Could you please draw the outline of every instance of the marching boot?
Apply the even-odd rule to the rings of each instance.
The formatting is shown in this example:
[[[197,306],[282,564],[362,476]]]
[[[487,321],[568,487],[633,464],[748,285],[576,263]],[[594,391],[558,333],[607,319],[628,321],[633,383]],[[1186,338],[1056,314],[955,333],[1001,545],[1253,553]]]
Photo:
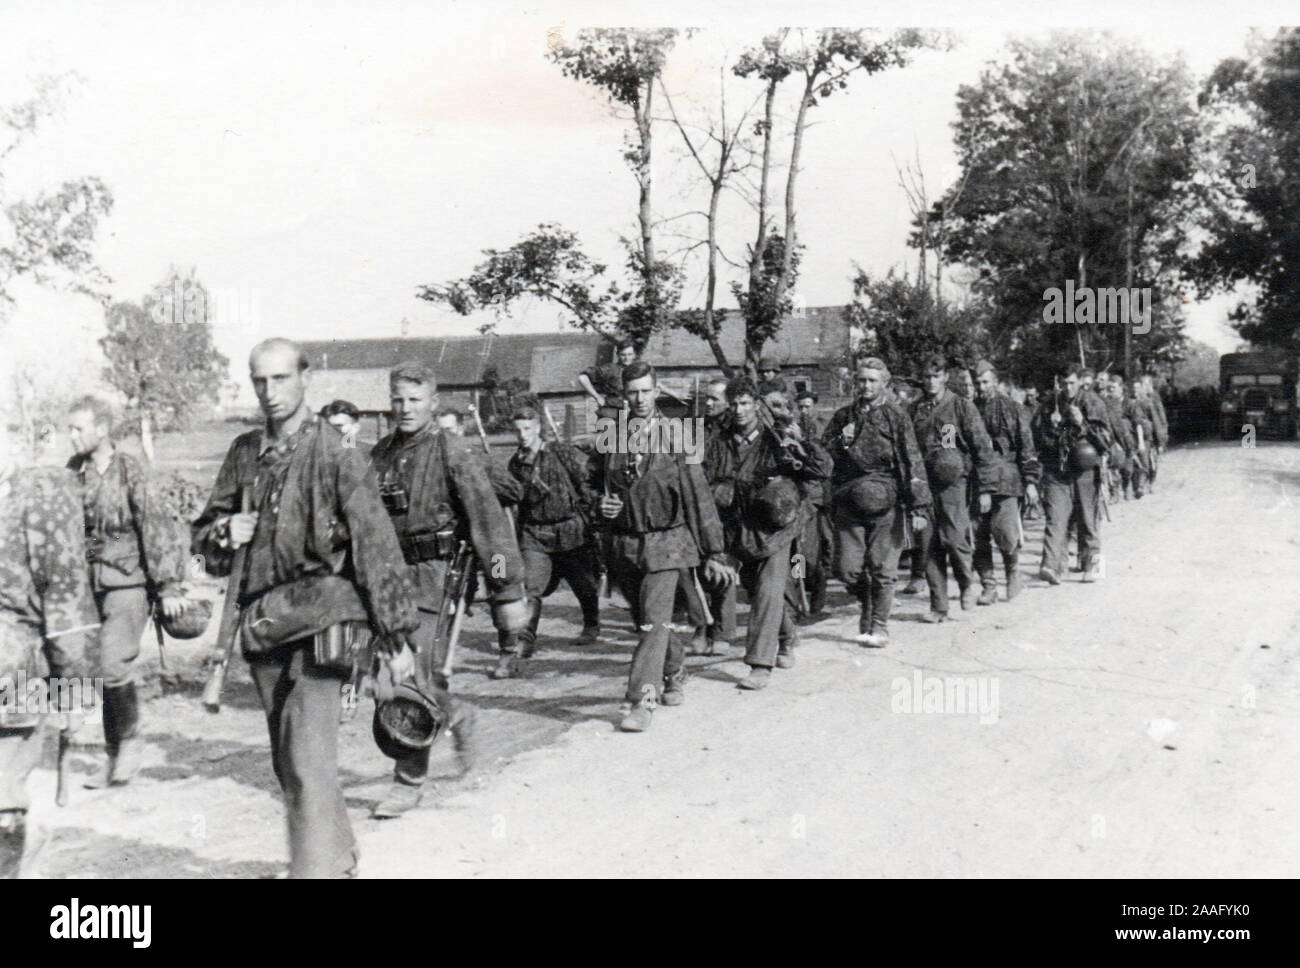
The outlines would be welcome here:
[[[467,703],[456,702],[449,728],[462,777],[473,769],[478,757],[479,749],[477,731],[477,713],[475,707]]]
[[[870,593],[872,608],[871,628],[868,635],[860,641],[872,648],[883,648],[889,644],[888,621],[892,608],[893,598],[893,588],[882,583],[874,583]]]
[[[1007,587],[1007,600],[1009,601],[1015,598],[1023,589],[1023,581],[1018,568],[1018,560],[1004,561]]]
[[[501,652],[497,665],[491,673],[491,677],[498,680],[512,678],[518,674],[518,653],[522,647],[520,641],[520,632],[499,632],[499,645]]]
[[[858,590],[858,596],[861,610],[860,615],[858,641],[865,641],[871,632],[873,623],[873,598],[868,580],[864,579]]]
[[[421,798],[422,784],[410,784],[395,778],[384,798],[372,809],[372,819],[393,819],[418,806]]]
[[[110,781],[111,785],[124,785],[130,782],[140,769],[142,756],[142,741],[137,737],[139,722],[138,695],[134,682],[114,689],[117,693],[118,721],[117,725],[119,746],[118,753],[111,770]]]
[[[120,727],[121,716],[119,706],[121,687],[107,687],[103,688],[102,705],[102,720],[106,751],[106,759],[93,776],[84,781],[83,786],[87,789],[103,789],[109,787],[112,782],[120,749],[121,732]]]
[[[997,602],[997,588],[996,579],[991,571],[979,574],[982,590],[976,602],[980,606],[988,606]]]
[[[683,704],[685,700],[684,687],[686,675],[684,667],[674,674],[665,678],[661,704],[665,706],[677,706]]]
[[[26,843],[25,810],[0,810],[0,879],[17,879]]]
[[[654,686],[646,683],[642,688],[642,697],[637,703],[633,704],[619,724],[619,730],[626,732],[643,732],[650,726],[652,714],[657,704]]]

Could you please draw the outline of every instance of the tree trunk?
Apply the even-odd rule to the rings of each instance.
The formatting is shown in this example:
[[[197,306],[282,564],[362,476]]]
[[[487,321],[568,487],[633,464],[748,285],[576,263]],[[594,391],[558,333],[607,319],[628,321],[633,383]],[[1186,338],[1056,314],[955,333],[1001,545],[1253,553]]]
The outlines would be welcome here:
[[[150,416],[147,412],[143,412],[140,418],[141,448],[146,460],[151,465],[154,461],[154,453],[152,427],[152,421]]]
[[[645,83],[644,96],[636,112],[636,121],[641,147],[637,176],[639,185],[639,217],[642,246],[643,270],[647,297],[654,308],[654,328],[658,328],[659,300],[654,272],[655,266],[651,197],[652,179],[651,160],[652,140],[651,115],[653,88],[653,77]]]

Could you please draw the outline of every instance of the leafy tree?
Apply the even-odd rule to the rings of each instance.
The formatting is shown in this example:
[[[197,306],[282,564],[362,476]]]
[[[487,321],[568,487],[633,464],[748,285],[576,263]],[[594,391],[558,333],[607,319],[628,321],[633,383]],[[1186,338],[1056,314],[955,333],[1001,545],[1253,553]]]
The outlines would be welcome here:
[[[0,106],[0,240],[0,325],[16,304],[15,284],[23,278],[43,287],[85,294],[103,299],[102,288],[109,281],[95,261],[93,247],[100,219],[108,214],[113,204],[112,194],[99,177],[87,176],[40,189],[24,197],[14,193],[4,174],[3,163],[37,134],[42,124],[56,113],[78,79],[73,74],[45,75],[35,79],[33,92],[24,100]],[[20,361],[15,368],[19,412],[29,443],[35,443],[36,427],[50,411],[59,391]]]
[[[105,379],[128,399],[128,416],[138,422],[145,456],[153,460],[153,432],[185,428],[204,402],[216,400],[229,360],[216,350],[212,337],[212,301],[192,270],[184,274],[173,268],[161,284],[138,303],[118,302],[106,308],[107,334],[100,340],[108,365],[104,372]]]
[[[988,328],[994,346],[1049,368],[1080,359],[1096,367],[1123,367],[1129,347],[1143,367],[1176,358],[1182,338],[1181,289],[1175,268],[1186,238],[1183,224],[1171,217],[1178,207],[1181,188],[1194,173],[1195,116],[1192,81],[1181,61],[1159,61],[1141,48],[1097,32],[1056,33],[1047,41],[1012,41],[1002,62],[989,65],[976,84],[959,88],[955,142],[962,169],[961,181],[931,209],[930,219],[944,219],[943,255],[976,271],[975,291],[989,306]],[[1044,292],[1068,281],[1080,288],[1151,287],[1154,300],[1151,332],[1139,336],[1127,326],[1046,325],[1043,320]]]
[[[1201,99],[1205,121],[1201,143],[1201,176],[1188,187],[1195,192],[1197,223],[1207,240],[1189,263],[1186,274],[1202,295],[1227,290],[1244,283],[1257,287],[1257,295],[1240,303],[1229,316],[1234,327],[1247,341],[1300,351],[1300,28],[1285,28],[1270,38],[1253,35],[1248,58],[1221,61],[1204,86]]]
[[[881,357],[893,373],[917,375],[925,356],[937,353],[952,361],[970,364],[988,352],[988,345],[980,323],[980,312],[974,307],[956,307],[932,293],[924,276],[913,281],[890,270],[884,277],[873,279],[859,267],[853,280],[854,298],[844,311],[851,325],[863,334],[857,355]]]

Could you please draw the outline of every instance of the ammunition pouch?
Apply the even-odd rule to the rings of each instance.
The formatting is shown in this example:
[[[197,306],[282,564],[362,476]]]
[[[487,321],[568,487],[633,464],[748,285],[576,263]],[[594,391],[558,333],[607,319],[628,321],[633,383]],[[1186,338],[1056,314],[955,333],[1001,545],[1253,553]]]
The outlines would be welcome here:
[[[437,559],[448,559],[454,556],[458,542],[454,530],[445,529],[437,532],[424,532],[399,536],[399,542],[406,564],[412,564]]]

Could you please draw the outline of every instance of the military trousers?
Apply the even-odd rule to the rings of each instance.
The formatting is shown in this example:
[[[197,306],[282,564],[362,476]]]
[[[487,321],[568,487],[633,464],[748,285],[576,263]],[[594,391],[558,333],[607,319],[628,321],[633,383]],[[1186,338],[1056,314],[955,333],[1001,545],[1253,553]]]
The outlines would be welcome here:
[[[316,665],[310,639],[300,639],[249,659],[250,672],[266,715],[270,739],[273,768],[286,802],[291,878],[325,878],[351,876],[360,857],[345,806],[338,771],[338,733],[344,672]]]
[[[1022,542],[1022,536],[1018,496],[993,495],[991,510],[985,514],[978,514],[977,507],[971,512],[977,515],[975,533],[974,567],[984,585],[996,584],[993,548],[995,543],[1007,568],[1016,566]]]
[[[566,580],[580,605],[584,627],[599,625],[599,581],[596,563],[593,559],[589,545],[583,544],[577,548],[560,552],[547,552],[532,548],[522,549],[522,555],[525,571],[525,594],[530,601],[538,603],[558,586],[558,579]],[[541,611],[540,607],[535,607],[526,634],[530,641],[535,640]]]
[[[907,512],[896,505],[881,514],[863,517],[837,502],[832,511],[836,537],[835,566],[836,575],[870,612],[870,630],[875,633],[886,633],[888,620],[892,607],[896,573],[904,539],[902,515]]]
[[[930,606],[933,611],[943,613],[948,611],[948,567],[950,562],[960,590],[964,591],[973,581],[973,551],[967,481],[964,477],[943,488],[931,481],[931,489],[934,511],[934,523],[926,532],[925,572],[930,594]]]
[[[1078,528],[1080,548],[1080,566],[1086,569],[1100,552],[1101,548],[1097,520],[1096,498],[1098,470],[1056,472],[1045,469],[1041,484],[1045,523],[1042,566],[1060,574],[1068,564],[1067,546],[1069,526],[1073,517]]]
[[[685,667],[686,645],[672,634],[670,627],[675,596],[681,581],[691,581],[689,570],[684,568],[655,571],[643,571],[614,563],[610,576],[631,606],[632,619],[639,638],[633,655],[626,697],[630,702],[639,702],[645,693],[645,686],[652,686],[656,700],[662,698],[665,679],[676,676]]]
[[[135,678],[135,660],[139,657],[141,640],[150,619],[150,604],[145,586],[105,589],[94,593],[101,622],[99,641],[98,676],[103,678],[107,688],[130,684]]]
[[[771,668],[781,647],[793,645],[789,642],[792,625],[789,606],[790,556],[790,542],[784,542],[768,556],[763,558],[741,559],[739,573],[740,582],[747,594],[749,602],[745,662],[750,666]]]

